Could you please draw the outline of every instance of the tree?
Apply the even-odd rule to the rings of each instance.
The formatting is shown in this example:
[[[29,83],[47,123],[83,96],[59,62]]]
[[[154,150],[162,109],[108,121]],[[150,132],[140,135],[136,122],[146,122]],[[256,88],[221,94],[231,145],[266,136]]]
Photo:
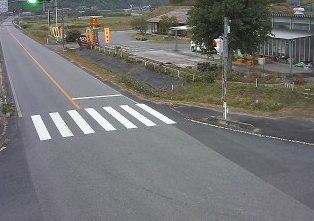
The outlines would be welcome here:
[[[144,16],[140,16],[138,17],[134,17],[131,21],[131,25],[133,29],[141,31],[140,32],[140,34],[142,34],[146,33],[147,29],[148,23],[145,17]]]
[[[170,17],[166,16],[162,16],[160,21],[159,22],[159,32],[163,34],[167,34],[169,32],[169,28],[175,26],[179,25],[178,24],[177,18],[174,16]]]
[[[170,4],[177,5],[194,5],[196,0],[169,0]]]
[[[223,34],[224,27],[223,20],[224,17],[228,17],[231,21],[230,26],[232,32],[228,35],[229,39],[229,62],[232,58],[233,50],[237,49],[241,49],[241,50],[251,54],[258,51],[258,47],[268,38],[271,33],[272,27],[270,14],[268,10],[269,0],[197,0],[195,7],[193,7],[189,13],[190,16],[188,20],[189,25],[193,26],[192,33],[192,40],[201,46],[204,43],[209,50],[212,48],[213,40]]]

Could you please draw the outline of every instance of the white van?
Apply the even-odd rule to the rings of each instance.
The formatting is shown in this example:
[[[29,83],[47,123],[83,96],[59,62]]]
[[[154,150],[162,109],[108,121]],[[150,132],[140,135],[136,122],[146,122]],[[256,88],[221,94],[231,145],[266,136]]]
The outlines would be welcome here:
[[[200,46],[195,43],[195,42],[191,40],[190,43],[190,50],[193,52],[197,52],[195,51],[199,52],[202,52],[202,50]],[[205,46],[203,42],[203,48]]]

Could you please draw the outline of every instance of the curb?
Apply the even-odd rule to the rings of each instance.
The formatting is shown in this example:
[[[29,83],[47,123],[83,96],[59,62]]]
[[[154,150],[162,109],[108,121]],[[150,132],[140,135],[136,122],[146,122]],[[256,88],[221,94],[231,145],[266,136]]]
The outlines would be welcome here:
[[[224,120],[220,118],[216,117],[210,117],[206,118],[199,119],[201,120],[199,121],[203,122],[215,125],[237,130],[242,130],[248,132],[256,133],[259,132],[259,129],[250,124],[237,121],[228,120]]]

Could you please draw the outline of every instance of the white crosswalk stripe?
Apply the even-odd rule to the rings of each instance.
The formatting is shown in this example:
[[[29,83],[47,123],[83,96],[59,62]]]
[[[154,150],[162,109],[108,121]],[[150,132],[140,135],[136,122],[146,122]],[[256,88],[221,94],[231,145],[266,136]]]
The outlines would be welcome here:
[[[138,112],[132,108],[127,105],[121,105],[120,107],[133,116],[145,125],[149,127],[152,126],[156,126],[156,124]]]
[[[142,126],[152,127],[153,126],[157,126],[156,122],[154,122],[145,115],[153,116],[166,124],[174,124],[175,122],[170,119],[157,111],[144,104],[135,104],[137,105],[133,108],[128,105],[121,105],[115,109],[109,106],[100,108],[103,112],[104,116],[94,108],[87,108],[84,110],[72,110],[67,111],[68,115],[63,117],[57,112],[49,113],[50,118],[43,118],[39,115],[32,115],[31,118],[36,131],[40,140],[43,141],[52,139],[52,138],[46,126],[54,125],[55,127],[62,137],[71,137],[75,136],[75,132],[80,129],[84,134],[92,134],[97,132],[91,127],[97,123],[106,131],[115,131],[117,130],[113,123],[118,124],[122,124],[125,128],[130,129],[134,129],[139,127],[125,117],[126,116],[132,117],[132,119],[140,122]],[[106,114],[108,116],[112,116],[115,120],[110,117],[112,122],[110,122],[105,118]],[[69,115],[71,117],[69,122],[66,123],[64,119],[69,119]],[[116,110],[118,108],[122,108],[121,113]],[[78,127],[74,127],[76,123]],[[49,127],[49,129],[53,129],[53,127]],[[121,115],[122,112],[125,116]],[[70,121],[72,117],[73,121]],[[86,112],[84,115],[84,111]],[[85,116],[87,116],[85,120]]]
[[[116,119],[123,125],[127,128],[129,129],[133,129],[138,127],[131,122],[118,112],[114,109],[111,107],[103,107],[104,111],[105,110]]]
[[[62,137],[67,137],[74,136],[70,129],[69,128],[61,117],[59,113],[55,112],[56,113],[51,113],[49,114],[56,126],[60,133]]]
[[[67,112],[69,113],[69,114],[75,122],[83,132],[84,134],[88,134],[95,133],[95,132],[83,118],[76,110],[72,110]]]
[[[93,108],[86,108],[88,109],[84,109],[103,127],[106,131],[113,131],[117,129],[114,127],[103,117]]]
[[[146,111],[160,120],[167,124],[174,124],[177,122],[175,122],[162,114],[148,106],[144,104],[135,104],[139,107]]]
[[[38,135],[40,140],[50,140],[51,138],[51,137],[42,119],[40,115],[35,115],[31,116],[32,120]]]

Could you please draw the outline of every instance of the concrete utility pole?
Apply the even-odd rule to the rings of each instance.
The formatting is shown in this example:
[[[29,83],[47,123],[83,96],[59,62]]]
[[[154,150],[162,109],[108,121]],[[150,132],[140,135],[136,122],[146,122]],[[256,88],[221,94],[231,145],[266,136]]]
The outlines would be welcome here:
[[[55,12],[56,16],[55,14],[56,18],[56,26],[54,27],[58,27],[58,5],[57,0],[55,0]]]
[[[65,49],[65,45],[64,32],[65,31],[64,28],[64,15],[63,8],[63,4],[61,4],[61,8],[62,12],[61,10],[62,18],[62,27],[61,25],[62,29],[62,36],[61,34],[62,40],[62,45],[63,51]]]
[[[229,19],[228,17],[224,17],[224,28],[223,47],[223,61],[224,65],[223,70],[224,70],[223,75],[223,105],[224,109],[223,118],[225,120],[227,120],[227,115],[228,109],[227,105],[228,93],[228,80],[227,82],[228,74],[228,51],[229,53],[228,45],[228,41],[229,23]]]

